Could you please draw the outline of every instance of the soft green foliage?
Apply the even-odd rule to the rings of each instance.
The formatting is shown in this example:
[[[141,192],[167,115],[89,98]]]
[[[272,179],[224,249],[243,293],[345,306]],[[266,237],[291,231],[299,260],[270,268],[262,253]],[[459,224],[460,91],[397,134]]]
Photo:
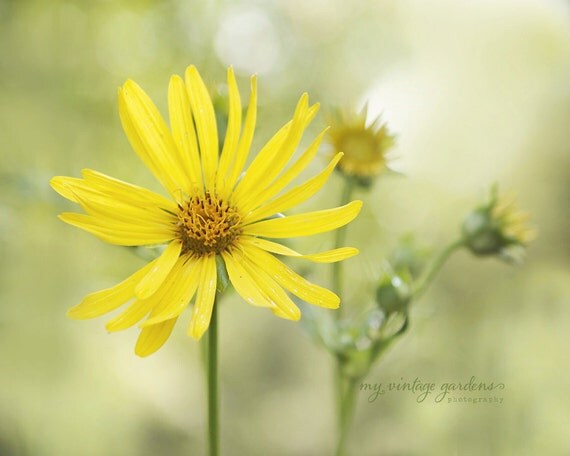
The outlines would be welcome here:
[[[477,380],[505,383],[503,404],[418,403],[412,393],[388,393],[369,403],[366,392],[357,392],[357,412],[347,446],[354,455],[400,454],[423,455],[460,454],[525,455],[570,453],[567,432],[570,375],[567,358],[570,288],[568,190],[570,159],[568,152],[570,41],[567,5],[562,1],[523,0],[519,2],[386,1],[341,2],[337,0],[256,2],[152,1],[0,0],[0,247],[0,455],[201,455],[204,450],[204,384],[198,346],[178,327],[168,348],[143,361],[132,354],[136,330],[109,337],[100,331],[101,322],[69,322],[64,313],[87,293],[115,284],[144,263],[129,249],[119,250],[59,222],[54,215],[70,208],[47,187],[52,175],[76,175],[85,166],[161,191],[131,150],[121,130],[116,108],[116,88],[128,78],[138,80],[155,100],[166,100],[166,78],[195,63],[207,81],[224,80],[226,65],[233,64],[245,94],[250,74],[259,72],[262,124],[256,133],[257,146],[286,121],[303,90],[325,106],[353,104],[366,97],[375,116],[381,112],[398,139],[393,166],[408,177],[388,175],[365,192],[355,189],[354,197],[367,200],[363,213],[347,232],[347,243],[362,251],[344,267],[345,318],[352,322],[341,328],[356,377],[366,370],[369,383],[420,379],[437,383]],[[331,455],[335,429],[331,359],[298,326],[251,308],[229,292],[219,308],[222,455]],[[415,232],[419,243],[435,246],[427,261],[457,235],[460,215],[478,204],[490,181],[514,190],[540,232],[522,267],[511,267],[493,259],[477,260],[464,249],[451,257],[421,300],[405,305],[407,291],[399,285],[422,275],[429,263],[407,263],[391,253],[403,232]],[[411,325],[370,371],[369,342],[400,332],[407,311]],[[341,196],[341,177],[336,174],[317,200],[306,203],[306,208],[333,207]],[[333,312],[325,312],[321,332],[328,347],[337,340]],[[320,237],[303,239],[293,247],[309,252],[334,240]],[[306,271],[310,279],[326,286],[331,277]],[[323,115],[318,115],[313,132],[324,126]],[[379,287],[383,287],[380,307],[374,307]]]

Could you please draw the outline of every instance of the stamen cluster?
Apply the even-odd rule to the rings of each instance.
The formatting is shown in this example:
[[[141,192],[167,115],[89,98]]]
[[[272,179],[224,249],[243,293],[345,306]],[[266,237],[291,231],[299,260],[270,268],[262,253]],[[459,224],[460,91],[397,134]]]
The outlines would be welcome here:
[[[183,245],[182,250],[183,254],[189,252],[200,255],[219,254],[232,245],[242,231],[238,228],[241,217],[235,208],[230,206],[227,202],[219,199],[207,191],[204,195],[194,196],[188,200],[178,205],[179,209],[177,226],[180,239]]]

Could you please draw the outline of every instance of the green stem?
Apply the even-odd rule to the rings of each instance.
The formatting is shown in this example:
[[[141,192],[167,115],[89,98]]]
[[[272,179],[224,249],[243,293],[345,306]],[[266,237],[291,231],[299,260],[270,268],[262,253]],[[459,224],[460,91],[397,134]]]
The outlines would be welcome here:
[[[343,286],[342,282],[343,270],[343,261],[332,263],[332,286],[341,300],[342,301]],[[343,189],[341,194],[340,205],[346,205],[350,200],[355,186],[353,179],[347,178],[344,181]],[[347,225],[344,225],[335,231],[334,249],[342,247],[345,242]],[[341,311],[342,307],[335,312],[336,319],[338,319],[342,316]]]
[[[434,260],[414,287],[413,292],[413,297],[415,301],[425,292],[430,284],[445,262],[450,256],[453,253],[458,249],[463,246],[464,242],[462,239],[458,239],[445,247]]]
[[[219,436],[218,403],[218,328],[217,322],[218,318],[217,313],[217,300],[216,298],[213,308],[210,325],[208,331],[208,344],[207,381],[208,411],[208,428],[209,456],[219,456]]]
[[[346,397],[347,393],[347,380],[343,367],[344,363],[340,355],[335,356],[335,371],[334,373],[337,422],[339,439],[338,444],[337,455],[342,455],[343,452],[352,411],[348,415],[346,411],[347,409]],[[342,281],[343,273],[343,262],[336,262],[332,264],[332,282],[331,287],[343,303],[343,285]],[[340,197],[340,205],[345,205],[350,201],[355,185],[354,180],[346,177]],[[346,224],[335,231],[334,248],[339,248],[344,245],[346,236]],[[342,306],[334,313],[337,323],[337,331],[340,331],[339,322],[342,316]],[[352,405],[349,406],[352,410]]]
[[[356,403],[357,381],[353,379],[348,379],[344,376],[343,381],[343,392],[340,404],[339,425],[337,445],[335,453],[336,456],[344,456],[346,447],[347,438],[354,413]]]
[[[337,422],[337,431],[340,432],[342,428],[342,413],[344,393],[344,380],[343,365],[342,361],[338,355],[335,359],[335,371],[334,375],[335,387],[336,410]]]

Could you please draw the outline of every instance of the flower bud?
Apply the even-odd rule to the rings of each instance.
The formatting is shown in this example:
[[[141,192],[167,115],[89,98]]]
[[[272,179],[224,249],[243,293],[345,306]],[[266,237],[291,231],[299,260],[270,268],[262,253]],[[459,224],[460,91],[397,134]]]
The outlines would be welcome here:
[[[406,312],[408,304],[411,298],[411,278],[409,274],[404,271],[399,273],[394,272],[391,267],[387,267],[381,275],[378,286],[376,290],[376,301],[380,309],[384,311],[387,316],[394,313],[401,312]]]
[[[496,186],[491,190],[491,196],[489,202],[482,206],[477,208],[467,215],[462,226],[462,235],[465,246],[476,255],[483,256],[496,255],[507,261],[515,261],[521,257],[521,253],[530,241],[536,237],[536,230],[527,227],[526,222],[529,217],[528,213],[517,211],[513,197],[498,198]]]

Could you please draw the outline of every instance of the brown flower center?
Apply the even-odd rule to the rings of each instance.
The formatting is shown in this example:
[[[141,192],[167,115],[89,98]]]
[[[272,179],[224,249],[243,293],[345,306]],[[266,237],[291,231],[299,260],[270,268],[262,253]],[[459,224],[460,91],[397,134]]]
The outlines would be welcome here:
[[[220,200],[215,196],[207,192],[202,196],[195,196],[179,205],[178,220],[177,224],[179,237],[183,244],[182,253],[190,252],[201,255],[218,254],[222,252],[232,245],[241,232],[239,225],[241,218],[236,209],[224,201]]]

